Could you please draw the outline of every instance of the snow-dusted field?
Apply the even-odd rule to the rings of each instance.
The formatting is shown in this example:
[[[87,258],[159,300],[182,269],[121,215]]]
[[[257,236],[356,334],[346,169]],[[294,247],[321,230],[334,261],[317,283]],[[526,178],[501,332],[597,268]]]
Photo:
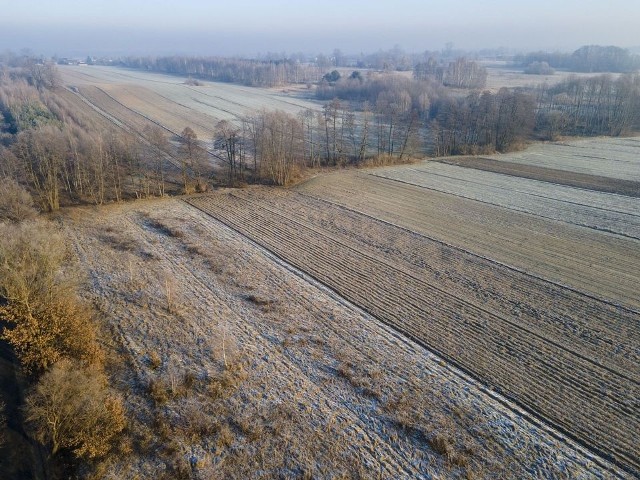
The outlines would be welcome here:
[[[622,477],[622,472],[540,421],[533,419],[517,406],[394,328],[412,325],[416,332],[452,331],[442,336],[438,348],[461,359],[472,358],[477,368],[499,372],[510,355],[525,355],[526,362],[509,367],[518,370],[546,352],[517,350],[513,338],[527,338],[511,327],[512,337],[500,335],[508,349],[475,348],[494,339],[490,334],[462,335],[476,324],[465,317],[482,312],[470,304],[486,299],[485,309],[508,311],[518,305],[523,324],[534,320],[539,298],[553,299],[546,314],[563,322],[544,322],[539,331],[570,333],[574,322],[587,329],[593,317],[579,315],[586,307],[605,315],[612,309],[564,290],[558,298],[533,288],[535,280],[376,221],[292,192],[249,188],[239,197],[224,191],[188,199],[191,204],[175,199],[144,201],[96,209],[83,207],[69,213],[62,221],[79,260],[90,279],[85,295],[97,303],[113,336],[110,341],[128,367],[119,372],[118,383],[126,392],[128,413],[135,438],[150,446],[110,465],[109,478],[153,477],[194,461],[193,479],[223,478],[290,477],[303,470],[313,477],[435,478]],[[611,353],[601,338],[626,337],[611,326],[589,340],[598,362],[615,365],[625,352]],[[242,366],[242,375],[221,393],[200,386],[219,377],[226,363]],[[413,283],[386,285],[383,276],[392,271]],[[366,313],[348,299],[355,294],[377,315]],[[504,322],[492,314],[487,317],[491,331],[504,327]],[[293,266],[329,265],[330,269],[307,272]],[[516,376],[499,384],[530,388]],[[382,277],[365,277],[361,259]],[[528,390],[558,403],[543,387]],[[327,289],[321,271],[338,282]],[[561,313],[570,302],[576,312]],[[372,306],[386,303],[386,314]],[[454,353],[461,341],[468,347]]]
[[[296,94],[292,94],[282,89],[268,89],[249,87],[226,83],[202,81],[203,86],[190,86],[185,84],[186,78],[114,67],[94,66],[60,66],[64,85],[77,87],[88,86],[98,86],[105,89],[116,98],[132,108],[134,103],[141,114],[146,112],[146,104],[150,107],[161,97],[174,106],[189,109],[211,117],[212,123],[221,120],[238,120],[243,116],[262,109],[273,110],[280,110],[293,114],[305,109],[319,110],[321,105],[311,100],[305,99]]]
[[[607,137],[597,137],[599,138],[582,139],[546,144],[535,144],[523,151],[505,154],[492,155],[486,157],[497,160],[538,166],[586,174],[626,180],[640,181],[640,137],[613,138]]]
[[[426,162],[410,167],[388,168],[377,170],[371,174],[446,193],[532,214],[559,221],[625,235],[640,239],[640,198],[593,191],[529,179],[461,167],[435,162]]]

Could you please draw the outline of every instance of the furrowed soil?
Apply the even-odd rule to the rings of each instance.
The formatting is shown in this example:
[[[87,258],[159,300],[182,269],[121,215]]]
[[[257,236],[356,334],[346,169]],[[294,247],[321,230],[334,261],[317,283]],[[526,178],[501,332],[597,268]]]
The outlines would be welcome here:
[[[640,178],[640,137],[601,137],[597,138],[576,139],[559,142],[535,144],[523,151],[489,156],[487,158],[495,160],[534,166],[556,169],[574,173],[638,182]]]
[[[440,194],[367,174],[342,172],[338,175],[320,177],[304,185],[297,192],[260,190],[203,196],[188,202],[250,238],[395,329],[525,408],[533,417],[542,419],[596,452],[636,471],[639,466],[636,451],[640,421],[636,411],[640,389],[638,312],[619,303],[637,304],[637,269],[627,269],[628,263],[638,263],[638,243],[612,237],[598,243],[591,233],[574,238],[578,231],[563,232],[561,226],[515,212],[479,210],[477,203],[448,196],[446,209],[435,201]],[[557,282],[549,282],[502,265],[513,258],[524,258],[533,266],[567,265],[552,271],[566,274]],[[605,283],[593,275],[598,266],[585,267],[582,278],[574,273],[582,254],[577,243],[592,239],[587,248],[599,249],[600,263],[611,271]],[[580,280],[579,286],[612,293],[608,302],[561,285]],[[493,247],[481,257],[449,245],[459,239],[476,242],[468,248]],[[444,240],[425,236],[426,231],[469,235]],[[489,258],[501,241],[503,246],[499,263]],[[628,283],[620,296],[614,294],[626,272]],[[455,222],[458,212],[466,214],[464,229]],[[424,227],[413,231],[390,224],[391,220],[398,224]],[[535,249],[536,232],[544,232],[539,251]],[[474,231],[487,225],[495,231]],[[614,253],[620,255],[618,262],[612,261]]]
[[[64,85],[80,92],[90,101],[138,131],[148,122],[156,124],[177,135],[187,126],[193,129],[201,141],[210,142],[213,136],[215,126],[220,119],[239,123],[241,119],[262,109],[284,111],[294,115],[304,109],[321,110],[322,104],[308,99],[310,92],[294,93],[270,89],[246,87],[227,83],[205,82],[196,87],[185,84],[186,78],[113,67],[93,66],[60,66],[60,71]]]
[[[636,420],[624,410],[634,408],[629,383],[638,381],[636,339],[635,314],[517,272],[349,210],[294,192],[253,189],[245,191],[223,191],[187,200],[156,200],[99,208],[75,208],[60,218],[89,281],[84,296],[98,306],[122,365],[112,371],[117,384],[126,394],[132,448],[107,466],[105,473],[113,478],[174,478],[182,464],[193,478],[313,477],[394,478],[524,478],[624,477],[625,473],[500,394],[561,410],[552,419],[567,429],[573,425],[571,416],[598,412],[583,425],[585,435],[603,427],[596,439],[610,442],[616,459],[626,458]],[[218,378],[226,372],[238,372],[232,386],[201,390],[200,382]],[[550,392],[567,397],[563,406]],[[620,425],[618,415],[632,424]],[[596,375],[603,383],[590,385]],[[478,368],[467,365],[472,357]],[[594,358],[583,358],[588,349]]]
[[[465,198],[378,176],[375,171],[342,173],[314,178],[300,188],[300,192],[322,200],[328,205],[335,205],[364,214],[495,261],[550,281],[637,311],[640,307],[638,292],[638,273],[640,269],[640,256],[637,240],[618,236],[592,229],[543,218],[475,200]]]
[[[541,144],[518,153],[369,170],[343,171],[317,177],[293,189],[222,190],[206,195],[70,210],[59,217],[88,281],[83,296],[97,307],[106,330],[112,377],[125,396],[130,424],[120,454],[102,468],[106,478],[497,478],[623,478],[640,475],[640,387],[640,200],[637,195],[639,138]],[[263,107],[296,112],[319,105],[277,92],[213,83],[191,88],[178,78],[113,68],[64,67],[65,99],[102,127],[115,126],[144,138],[145,128],[157,125],[176,136],[188,125],[208,142],[219,119],[235,120]],[[170,155],[165,160],[178,173],[179,165]]]

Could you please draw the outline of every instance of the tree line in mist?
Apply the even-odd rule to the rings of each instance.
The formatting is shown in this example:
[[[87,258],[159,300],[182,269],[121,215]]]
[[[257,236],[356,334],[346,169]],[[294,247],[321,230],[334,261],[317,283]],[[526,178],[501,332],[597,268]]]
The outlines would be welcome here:
[[[550,52],[535,52],[515,56],[514,62],[524,67],[534,64],[547,64],[550,68],[562,69],[575,72],[598,73],[608,72],[613,73],[631,73],[640,69],[640,56],[632,54],[627,50],[614,46],[606,46],[591,45],[581,47],[572,53]]]

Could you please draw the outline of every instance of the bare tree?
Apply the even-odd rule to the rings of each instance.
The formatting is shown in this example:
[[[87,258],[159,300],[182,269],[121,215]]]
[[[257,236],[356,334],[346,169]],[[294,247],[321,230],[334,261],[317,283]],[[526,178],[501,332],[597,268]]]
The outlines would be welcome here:
[[[365,158],[368,146],[369,138],[370,109],[369,101],[365,101],[362,108],[362,125],[360,141],[358,156],[358,161],[363,162]]]
[[[304,145],[302,125],[298,118],[281,111],[274,112],[263,112],[261,124],[263,128],[258,131],[258,154],[261,158],[261,162],[270,179],[277,185],[284,185],[289,184],[299,164],[298,159],[303,158]]]
[[[10,302],[25,306],[30,311],[36,304],[51,301],[57,296],[65,294],[71,287],[69,283],[61,281],[60,271],[67,258],[67,252],[64,239],[49,226],[44,227],[36,223],[30,223],[14,225],[8,224],[0,225],[0,296]]]
[[[65,298],[57,298],[51,303],[37,303],[29,309],[24,305],[12,303],[0,307],[0,318],[7,323],[1,338],[11,344],[23,367],[30,372],[41,372],[62,358],[78,359],[91,364],[99,364],[102,360],[102,353],[98,345],[96,329],[87,309],[71,297]]]
[[[66,152],[66,141],[62,132],[58,127],[46,126],[33,130],[29,130],[19,135],[14,150],[38,196],[43,209],[50,211],[54,211],[60,208],[60,179]]]
[[[55,65],[49,62],[40,62],[34,59],[29,59],[28,63],[26,67],[28,72],[28,77],[32,85],[34,86],[39,90],[56,88],[60,83],[60,78],[59,73]]]
[[[488,74],[486,68],[481,66],[475,62],[467,60],[463,58],[457,58],[454,62],[450,62],[446,70],[443,83],[449,86],[460,88],[484,88]]]
[[[181,163],[181,172],[182,176],[184,193],[188,194],[193,192],[189,171],[193,172],[196,161],[196,150],[198,147],[198,141],[197,134],[189,127],[185,127],[180,135],[181,145],[180,159]]]
[[[153,155],[155,162],[155,177],[158,194],[160,196],[165,196],[165,169],[164,165],[165,159],[169,150],[169,143],[165,134],[165,133],[161,127],[155,125],[145,127],[143,132],[145,137],[151,145],[153,149]]]
[[[341,137],[339,137],[338,127],[341,126],[341,122],[339,122],[341,107],[340,101],[336,98],[335,98],[323,107],[323,114],[322,118],[324,127],[325,137],[325,142],[326,160],[336,166],[339,157],[339,153],[342,149],[341,142]]]
[[[244,177],[243,166],[240,160],[242,157],[238,154],[240,153],[241,139],[239,129],[226,120],[221,120],[216,126],[216,135],[214,139],[214,146],[219,149],[223,150],[228,169],[228,181],[230,185],[234,184],[238,178],[243,179]]]

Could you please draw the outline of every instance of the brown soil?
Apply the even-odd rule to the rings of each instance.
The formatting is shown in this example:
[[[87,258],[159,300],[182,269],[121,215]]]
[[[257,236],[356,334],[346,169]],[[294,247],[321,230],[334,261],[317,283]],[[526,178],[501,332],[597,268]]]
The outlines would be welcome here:
[[[603,192],[612,193],[634,197],[640,197],[640,182],[585,174],[511,162],[495,160],[481,157],[447,157],[435,160],[439,162],[459,166],[542,181]]]
[[[637,240],[629,239],[583,227],[561,223],[485,203],[431,190],[360,172],[345,173],[318,177],[301,186],[299,191],[423,235],[528,273],[600,298],[638,310],[640,306],[638,287],[640,267],[640,251]]]

